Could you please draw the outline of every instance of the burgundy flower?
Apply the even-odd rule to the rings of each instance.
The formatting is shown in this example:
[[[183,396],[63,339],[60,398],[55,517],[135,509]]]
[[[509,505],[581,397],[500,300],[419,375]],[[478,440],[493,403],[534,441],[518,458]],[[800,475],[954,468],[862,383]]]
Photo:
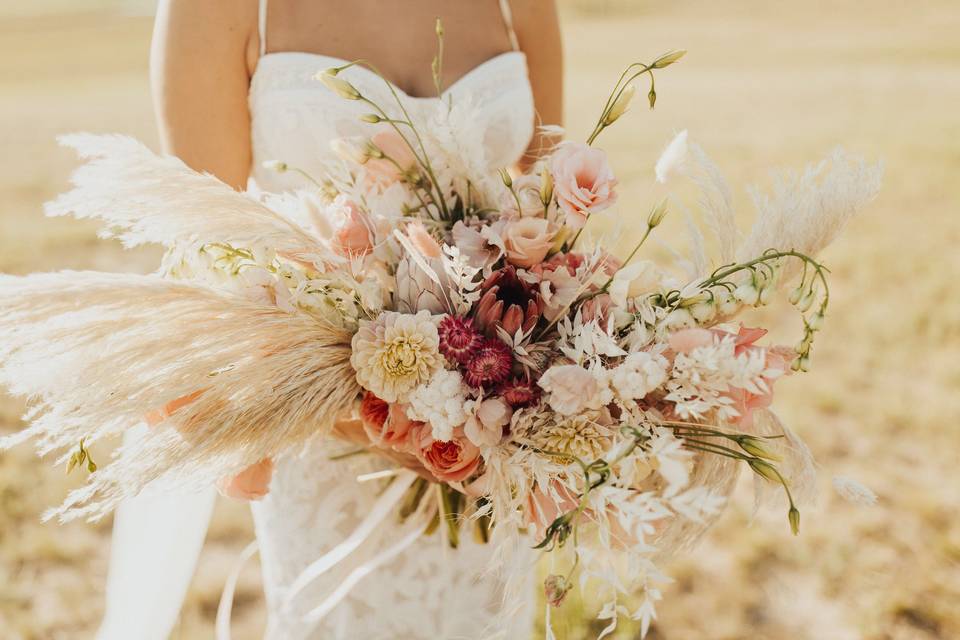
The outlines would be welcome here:
[[[497,339],[484,339],[481,345],[470,358],[465,366],[465,378],[468,384],[475,387],[493,386],[504,382],[511,373],[513,362],[513,354],[509,346]]]
[[[501,384],[498,390],[499,395],[514,409],[528,407],[534,404],[539,400],[541,393],[541,388],[531,380],[526,378],[514,378]]]
[[[514,267],[509,265],[489,275],[481,286],[482,295],[474,310],[475,319],[480,329],[490,338],[495,337],[498,325],[513,336],[521,327],[525,332],[531,330],[536,324],[542,312],[542,305],[538,290],[533,286],[519,278]]]
[[[466,364],[470,357],[481,345],[483,338],[479,332],[474,328],[472,319],[452,316],[447,316],[438,324],[439,341],[440,339],[439,349],[451,362]]]

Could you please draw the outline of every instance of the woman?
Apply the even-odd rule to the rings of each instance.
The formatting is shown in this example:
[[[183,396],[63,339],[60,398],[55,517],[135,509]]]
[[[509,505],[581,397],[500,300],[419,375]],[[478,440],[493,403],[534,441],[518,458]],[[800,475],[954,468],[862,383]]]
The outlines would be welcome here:
[[[478,106],[490,168],[529,162],[542,145],[533,125],[561,123],[561,54],[555,4],[546,0],[433,0],[324,2],[311,0],[179,0],[160,2],[151,64],[163,150],[241,190],[248,187],[268,192],[309,187],[298,173],[275,174],[262,166],[266,160],[280,160],[314,174],[332,157],[329,143],[336,138],[364,133],[361,105],[343,101],[312,78],[316,72],[358,58],[371,62],[390,81],[410,110],[431,107],[438,99],[468,100]],[[290,587],[305,568],[357,530],[376,499],[376,483],[358,484],[354,465],[333,460],[321,444],[277,461],[268,496],[253,506],[269,613],[267,636],[273,638],[447,639],[451,638],[522,637],[530,632],[532,592],[505,611],[501,582],[485,572],[488,550],[466,541],[456,552],[446,552],[435,536],[422,539],[387,560],[377,557],[391,546],[390,527],[382,527],[326,575],[291,599]],[[185,499],[132,502],[118,516],[106,618],[100,637],[166,637],[186,589],[212,503],[208,496]],[[382,81],[363,68],[350,68],[343,75],[366,94],[389,98]],[[437,94],[430,66],[436,52],[435,18],[440,16],[446,32],[440,98]],[[345,592],[358,567],[377,565],[376,571]],[[326,607],[323,618],[309,624],[304,618],[320,604]]]

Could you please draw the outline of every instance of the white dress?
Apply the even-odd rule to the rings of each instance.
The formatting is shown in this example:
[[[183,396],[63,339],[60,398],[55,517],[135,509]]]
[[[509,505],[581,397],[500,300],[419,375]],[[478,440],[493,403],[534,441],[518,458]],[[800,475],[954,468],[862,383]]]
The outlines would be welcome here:
[[[503,584],[495,574],[485,575],[491,550],[466,534],[459,550],[448,549],[438,534],[424,537],[363,580],[313,629],[303,623],[303,615],[336,589],[349,572],[390,544],[396,531],[390,519],[343,562],[294,599],[294,607],[283,607],[290,586],[304,568],[355,531],[377,496],[378,482],[361,484],[354,480],[362,465],[372,461],[330,461],[328,447],[319,443],[278,462],[269,495],[253,507],[269,616],[267,637],[272,639],[379,640],[439,640],[529,637],[532,631],[532,584],[525,602],[511,602],[510,615],[504,622]],[[320,173],[323,159],[330,159],[329,141],[344,136],[369,135],[370,127],[357,120],[369,107],[339,98],[313,78],[318,71],[345,63],[341,60],[314,54],[283,52],[262,54],[250,88],[250,109],[252,118],[253,180],[264,192],[309,187],[293,172],[281,174],[262,168],[263,161],[280,160],[313,174]],[[533,102],[524,53],[509,51],[482,63],[450,87],[443,98],[467,99],[479,107],[484,119],[474,124],[483,129],[490,168],[510,166],[524,153],[533,132]],[[342,74],[365,94],[387,105],[391,96],[381,80],[363,68],[350,68]],[[437,106],[437,98],[412,98],[398,91],[410,110]]]

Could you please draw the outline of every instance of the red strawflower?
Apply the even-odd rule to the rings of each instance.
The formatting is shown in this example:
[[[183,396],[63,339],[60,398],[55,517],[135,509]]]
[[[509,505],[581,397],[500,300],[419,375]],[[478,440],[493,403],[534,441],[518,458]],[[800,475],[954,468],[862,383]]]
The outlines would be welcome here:
[[[484,339],[479,348],[471,356],[465,366],[465,378],[468,384],[474,387],[493,386],[503,382],[507,379],[511,372],[513,364],[513,353],[509,346],[497,339]]]
[[[499,395],[514,409],[528,407],[536,403],[539,399],[541,394],[541,388],[528,378],[514,378],[501,384],[498,390]]]
[[[439,351],[451,361],[465,365],[472,355],[481,345],[484,337],[474,328],[472,319],[452,316],[447,316],[438,324],[439,340]]]

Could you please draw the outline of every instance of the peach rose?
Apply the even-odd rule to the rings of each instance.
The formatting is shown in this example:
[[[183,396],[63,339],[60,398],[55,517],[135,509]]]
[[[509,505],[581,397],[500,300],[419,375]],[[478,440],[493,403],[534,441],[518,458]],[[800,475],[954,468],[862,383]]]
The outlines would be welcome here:
[[[358,257],[363,256],[371,252],[374,246],[374,227],[369,215],[358,206],[343,195],[338,195],[328,208],[327,212],[332,228],[332,235],[331,242],[333,250],[339,255],[345,257]]]
[[[518,267],[530,268],[543,261],[550,249],[555,232],[547,219],[527,217],[514,219],[507,223],[502,233],[502,237],[506,250],[507,261]]]
[[[432,439],[430,425],[422,425],[414,428],[411,434],[411,439],[415,447],[414,453],[424,468],[438,480],[444,482],[461,482],[475,473],[481,463],[480,450],[465,437],[462,428],[455,428],[453,438],[447,442]]]
[[[384,154],[385,158],[370,158],[365,164],[367,175],[381,186],[388,186],[399,181],[404,173],[416,167],[417,160],[409,146],[399,134],[391,128],[379,132],[372,136],[370,142]]]
[[[601,150],[592,148],[585,144],[569,142],[560,146],[551,159],[551,172],[554,182],[554,189],[559,207],[565,215],[566,224],[573,229],[581,229],[590,215],[602,211],[610,206],[616,201],[617,195],[614,189],[617,183],[607,161],[606,154]]]
[[[268,493],[274,467],[271,458],[267,457],[245,469],[235,476],[222,478],[217,484],[217,488],[222,495],[233,499],[253,501],[262,499]]]

